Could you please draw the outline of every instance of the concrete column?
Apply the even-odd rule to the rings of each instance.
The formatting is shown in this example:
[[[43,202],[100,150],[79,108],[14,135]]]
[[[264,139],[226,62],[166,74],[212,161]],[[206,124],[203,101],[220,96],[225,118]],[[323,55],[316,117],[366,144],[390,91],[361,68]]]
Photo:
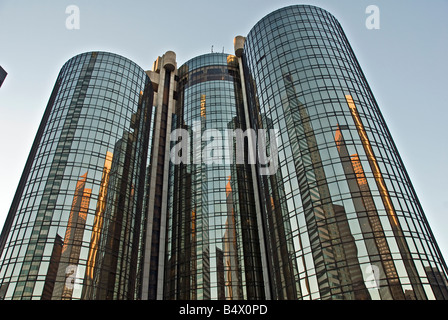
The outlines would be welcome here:
[[[172,116],[175,110],[175,103],[173,98],[174,92],[176,89],[175,75],[177,71],[176,54],[172,51],[168,51],[164,57],[164,68],[170,71],[169,100],[167,114],[167,132],[165,146],[165,153],[163,179],[162,207],[161,214],[159,257],[158,267],[157,294],[157,300],[163,300],[165,265],[166,237],[167,217],[168,206],[169,178],[170,147],[170,135],[172,123]]]
[[[257,221],[257,226],[259,231],[260,247],[262,270],[266,299],[271,299],[270,289],[269,274],[267,257],[263,221],[258,185],[258,178],[256,170],[256,164],[250,164],[253,184]],[[245,79],[242,61],[242,58],[245,38],[241,36],[234,37],[234,44],[235,54],[238,59],[239,68],[241,83],[243,99],[244,111],[247,129],[251,128],[250,121],[245,83]],[[253,142],[252,139],[248,139],[249,146],[248,147],[250,153],[257,149],[252,147]],[[257,155],[249,155],[249,158],[253,156],[255,160]]]

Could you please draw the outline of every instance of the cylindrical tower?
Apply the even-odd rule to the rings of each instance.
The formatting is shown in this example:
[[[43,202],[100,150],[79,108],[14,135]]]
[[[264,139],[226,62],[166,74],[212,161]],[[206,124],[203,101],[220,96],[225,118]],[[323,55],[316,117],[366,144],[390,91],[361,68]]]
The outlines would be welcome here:
[[[401,159],[372,93],[341,26],[331,14],[320,8],[300,5],[279,9],[260,20],[249,33],[244,44],[244,59],[252,123],[257,128],[276,128],[279,133],[278,141],[279,169],[273,176],[261,176],[260,181],[268,243],[272,293],[276,299],[448,299],[446,276],[447,269]]]
[[[114,54],[101,52],[89,52],[74,57],[65,64],[59,74],[20,182],[1,237],[0,284],[1,299],[133,299],[137,297],[138,262],[142,236],[142,210],[153,92],[150,80],[142,69],[130,60]]]
[[[236,130],[246,131],[238,62],[235,56],[227,54],[213,53],[193,58],[179,68],[178,100],[173,121],[175,131],[171,133],[171,140],[174,145],[171,150],[171,187],[170,191],[164,293],[166,299],[264,299],[264,291],[252,179],[248,164],[235,162],[234,142],[234,134]],[[178,147],[183,142],[183,148]]]

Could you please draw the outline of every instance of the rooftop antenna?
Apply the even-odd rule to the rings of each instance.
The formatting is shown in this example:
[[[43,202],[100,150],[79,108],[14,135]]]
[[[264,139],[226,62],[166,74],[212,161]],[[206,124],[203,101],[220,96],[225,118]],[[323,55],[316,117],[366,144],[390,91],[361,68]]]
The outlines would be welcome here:
[[[224,47],[223,45],[222,52],[223,54],[224,52]]]
[[[211,53],[213,53],[213,44],[211,47]]]

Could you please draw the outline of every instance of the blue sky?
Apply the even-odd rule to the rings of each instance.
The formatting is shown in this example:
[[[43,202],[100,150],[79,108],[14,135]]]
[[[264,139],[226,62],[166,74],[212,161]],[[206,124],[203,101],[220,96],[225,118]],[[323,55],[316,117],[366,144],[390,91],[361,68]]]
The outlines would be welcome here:
[[[448,260],[448,146],[447,103],[446,94],[448,86],[448,25],[446,21],[448,13],[448,0],[417,1],[413,0],[329,0],[301,1],[233,0],[219,1],[213,0],[115,1],[96,0],[84,1],[48,1],[0,0],[0,65],[9,73],[0,91],[0,167],[3,171],[0,177],[0,228],[3,225],[39,124],[58,73],[64,63],[78,53],[97,50],[114,52],[134,61],[145,69],[151,69],[154,60],[168,50],[176,51],[179,65],[197,55],[210,52],[212,45],[214,50],[232,53],[234,36],[247,34],[255,23],[273,10],[292,4],[313,4],[328,10],[339,20],[350,41],[388,125],[444,256]],[[366,29],[366,7],[372,4],[380,8],[380,30]],[[66,29],[66,8],[71,4],[80,8],[80,30]]]

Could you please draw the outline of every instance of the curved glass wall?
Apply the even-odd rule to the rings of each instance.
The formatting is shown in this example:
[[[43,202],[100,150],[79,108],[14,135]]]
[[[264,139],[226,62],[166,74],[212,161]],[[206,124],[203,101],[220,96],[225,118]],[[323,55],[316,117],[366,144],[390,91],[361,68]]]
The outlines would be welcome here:
[[[244,47],[244,60],[254,126],[258,128],[274,128],[278,130],[279,168],[275,175],[260,177],[264,203],[273,296],[277,299],[447,299],[446,266],[436,244],[416,195],[383,118],[339,22],[325,10],[311,6],[290,6],[271,13],[258,22],[247,36]]]
[[[0,262],[0,291],[3,299],[132,299],[136,297],[138,279],[137,264],[141,242],[142,207],[153,92],[150,80],[142,69],[130,60],[114,54],[99,52],[89,52],[74,57],[65,64],[59,74],[31,153],[9,217],[11,221]]]
[[[176,164],[172,157],[171,165],[168,228],[164,294],[166,299],[259,299],[264,297],[254,199],[250,169],[246,164],[238,164],[234,161],[235,153],[231,151],[234,145],[232,135],[235,129],[245,130],[245,122],[238,63],[235,56],[226,54],[214,53],[197,57],[187,62],[179,68],[178,97],[175,116],[173,118],[173,129],[182,130],[186,135],[179,140],[171,134],[172,149],[190,158]],[[188,146],[181,151],[175,147],[182,139]]]

